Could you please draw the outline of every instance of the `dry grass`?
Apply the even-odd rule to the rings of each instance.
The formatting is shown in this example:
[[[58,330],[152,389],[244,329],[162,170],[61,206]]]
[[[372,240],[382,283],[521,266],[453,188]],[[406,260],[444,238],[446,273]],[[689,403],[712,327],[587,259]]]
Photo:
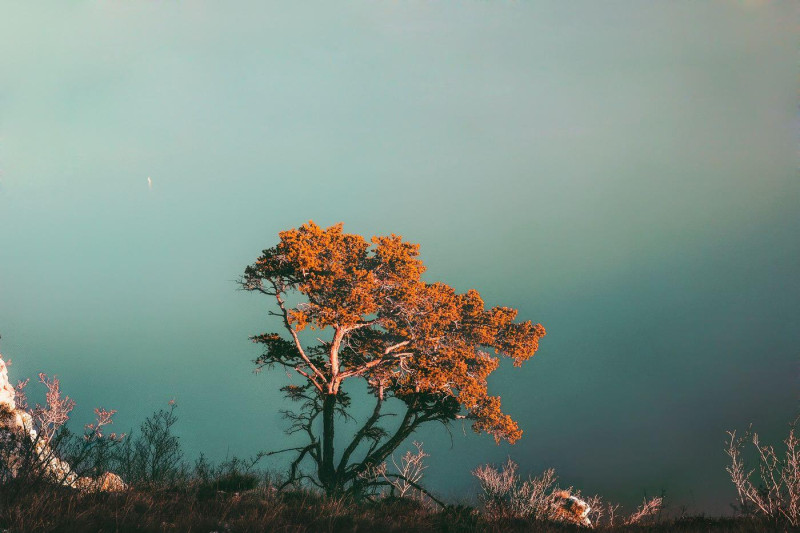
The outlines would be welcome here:
[[[445,509],[433,509],[411,499],[386,498],[373,502],[354,502],[346,499],[325,497],[308,491],[278,493],[266,486],[239,493],[202,491],[199,486],[185,486],[162,490],[133,490],[119,494],[83,494],[59,486],[43,486],[34,491],[6,499],[13,486],[5,486],[0,491],[0,529],[10,532],[206,532],[249,532],[278,531],[287,533],[324,532],[481,532],[556,532],[587,531],[581,527],[519,519],[489,520],[474,509],[464,506],[452,506]],[[656,523],[646,526],[618,526],[599,530],[627,532],[708,531],[717,532],[784,531],[751,519],[724,519],[691,518]]]

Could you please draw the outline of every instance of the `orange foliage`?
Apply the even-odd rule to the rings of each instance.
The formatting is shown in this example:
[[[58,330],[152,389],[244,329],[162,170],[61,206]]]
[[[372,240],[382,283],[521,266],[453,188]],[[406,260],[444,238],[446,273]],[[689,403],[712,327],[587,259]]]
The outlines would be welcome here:
[[[473,289],[461,295],[444,283],[427,283],[420,278],[426,269],[418,257],[419,245],[406,242],[398,235],[373,237],[369,243],[359,235],[344,233],[342,223],[323,229],[312,222],[280,233],[280,243],[266,250],[245,272],[242,284],[245,289],[258,291],[276,298],[292,342],[270,333],[252,338],[265,346],[265,353],[256,361],[261,365],[279,364],[295,369],[310,380],[321,394],[336,394],[344,380],[355,377],[366,379],[376,396],[392,395],[408,403],[416,397],[424,397],[432,409],[442,410],[429,418],[443,420],[464,416],[473,420],[473,429],[513,443],[522,433],[515,422],[501,411],[500,397],[488,395],[487,378],[499,365],[499,356],[509,357],[517,367],[534,355],[545,332],[543,325],[515,321],[517,310],[506,307],[486,308],[480,294]],[[332,339],[311,347],[302,346],[297,333],[306,328],[332,330]],[[302,301],[290,308],[286,302],[286,294],[298,292]]]

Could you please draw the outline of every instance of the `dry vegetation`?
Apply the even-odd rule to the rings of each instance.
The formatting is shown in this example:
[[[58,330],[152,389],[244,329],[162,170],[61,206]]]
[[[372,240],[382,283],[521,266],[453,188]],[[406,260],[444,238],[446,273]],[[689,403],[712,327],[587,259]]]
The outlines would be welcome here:
[[[371,498],[333,497],[317,491],[294,487],[278,490],[282,480],[258,470],[260,456],[249,460],[233,459],[215,466],[201,456],[192,466],[187,463],[171,430],[177,419],[174,405],[153,414],[123,443],[104,449],[103,466],[127,473],[131,488],[123,493],[87,493],[57,485],[39,477],[19,476],[0,485],[0,530],[11,532],[161,531],[236,532],[274,531],[289,532],[479,532],[554,532],[583,531],[587,528],[560,521],[553,504],[564,494],[552,469],[524,480],[517,474],[518,466],[510,461],[498,468],[485,464],[474,472],[482,490],[477,507],[462,505],[437,505],[422,491],[391,475],[394,470],[421,484],[426,454],[419,442],[409,453],[376,469],[375,476],[387,480],[384,492]],[[659,513],[661,498],[646,500],[640,508],[627,515],[617,506],[568,488],[565,492],[584,499],[593,507],[589,515],[596,530],[650,532],[685,531],[743,532],[748,531],[791,531],[791,526],[781,514],[766,516],[755,512],[734,518],[669,518],[667,513]],[[791,481],[781,469],[777,477]]]
[[[480,485],[479,506],[449,505],[438,500],[422,486],[427,455],[420,442],[398,460],[394,457],[364,473],[377,490],[367,494],[334,496],[306,488],[258,469],[264,454],[245,460],[236,458],[214,465],[201,456],[194,464],[187,463],[173,429],[178,420],[174,403],[154,413],[127,437],[107,432],[113,412],[97,409],[97,422],[87,425],[83,434],[71,434],[66,425],[75,403],[60,392],[58,380],[41,375],[39,380],[46,390],[46,404],[28,407],[22,382],[15,393],[18,408],[30,411],[36,430],[34,439],[21,448],[19,439],[0,441],[0,532],[172,531],[227,532],[271,531],[294,532],[435,532],[554,532],[587,530],[587,525],[602,531],[714,531],[725,532],[796,530],[800,497],[800,457],[794,424],[784,442],[785,451],[761,443],[758,434],[749,430],[740,438],[732,431],[726,450],[732,463],[726,468],[739,494],[738,516],[729,518],[673,517],[662,509],[663,498],[646,499],[639,508],[627,514],[619,506],[596,496],[587,496],[572,487],[560,488],[554,469],[523,479],[518,473],[518,465],[510,460],[502,466],[483,465],[473,472]],[[128,484],[126,490],[114,493],[78,489],[64,481],[108,471],[120,473]],[[54,479],[42,465],[56,463],[64,476]],[[746,467],[746,443],[751,443],[755,468]],[[45,443],[47,455],[40,454]]]
[[[783,442],[786,450],[777,452],[772,445],[762,444],[758,434],[749,428],[743,436],[737,438],[735,430],[728,432],[729,439],[726,451],[732,462],[726,469],[737,490],[740,509],[744,514],[761,516],[775,523],[785,523],[795,528],[800,526],[800,442],[795,434],[798,418],[791,425],[788,436]],[[745,462],[745,446],[750,441],[758,463],[758,473],[755,477],[756,468],[748,468]]]
[[[371,502],[357,502],[329,497],[317,493],[290,491],[277,494],[266,486],[243,492],[225,492],[203,493],[199,484],[160,490],[133,490],[120,494],[83,494],[56,486],[42,487],[37,491],[27,493],[16,499],[14,504],[0,509],[0,526],[14,532],[62,531],[67,532],[107,531],[198,532],[226,531],[235,532],[273,531],[290,532],[479,532],[516,532],[529,531],[552,532],[585,531],[584,527],[526,519],[510,519],[494,520],[469,507],[453,505],[443,509],[432,509],[412,499],[386,498]],[[746,518],[709,519],[697,517],[677,520],[662,520],[649,525],[623,525],[599,530],[641,532],[696,531],[735,532],[784,530],[769,523]]]

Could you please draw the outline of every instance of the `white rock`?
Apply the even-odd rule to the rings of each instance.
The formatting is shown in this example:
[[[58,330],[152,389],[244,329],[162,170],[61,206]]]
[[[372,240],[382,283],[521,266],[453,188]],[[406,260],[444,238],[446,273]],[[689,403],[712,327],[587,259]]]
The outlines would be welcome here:
[[[4,408],[9,411],[13,411],[16,409],[15,400],[15,388],[10,383],[8,379],[8,374],[7,367],[0,354],[0,408]]]
[[[588,516],[591,511],[591,507],[584,501],[566,491],[560,491],[554,494],[553,509],[553,514],[556,519],[588,527],[593,527]]]

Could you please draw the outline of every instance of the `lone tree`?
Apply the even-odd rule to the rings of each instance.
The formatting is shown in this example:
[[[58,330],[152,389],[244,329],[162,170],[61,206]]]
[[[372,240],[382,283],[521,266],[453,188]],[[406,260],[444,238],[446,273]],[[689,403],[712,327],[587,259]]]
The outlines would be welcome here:
[[[500,398],[487,393],[487,377],[498,367],[500,354],[510,358],[516,368],[533,356],[545,331],[542,325],[515,321],[517,310],[506,307],[487,308],[475,289],[460,295],[447,284],[422,282],[423,264],[418,258],[419,245],[406,242],[396,235],[371,238],[371,244],[360,235],[343,233],[342,223],[325,229],[311,223],[280,233],[280,243],[266,250],[245,272],[240,282],[242,289],[259,292],[272,298],[277,308],[269,313],[280,318],[287,338],[273,332],[250,337],[264,348],[263,354],[255,360],[258,369],[279,365],[302,376],[304,384],[282,387],[288,397],[301,403],[300,411],[283,413],[292,421],[288,432],[308,438],[304,445],[286,450],[295,452],[287,484],[306,479],[330,493],[361,493],[381,482],[369,475],[422,423],[437,421],[446,425],[456,419],[470,419],[475,432],[491,433],[497,441],[515,442],[523,434],[514,421],[502,412]],[[338,455],[333,447],[337,419],[347,419],[352,397],[345,392],[345,384],[364,379],[375,403],[371,414]],[[391,413],[400,421],[386,428],[381,421]],[[308,342],[308,329],[324,331],[312,342]],[[314,470],[303,474],[301,463],[310,459]]]

